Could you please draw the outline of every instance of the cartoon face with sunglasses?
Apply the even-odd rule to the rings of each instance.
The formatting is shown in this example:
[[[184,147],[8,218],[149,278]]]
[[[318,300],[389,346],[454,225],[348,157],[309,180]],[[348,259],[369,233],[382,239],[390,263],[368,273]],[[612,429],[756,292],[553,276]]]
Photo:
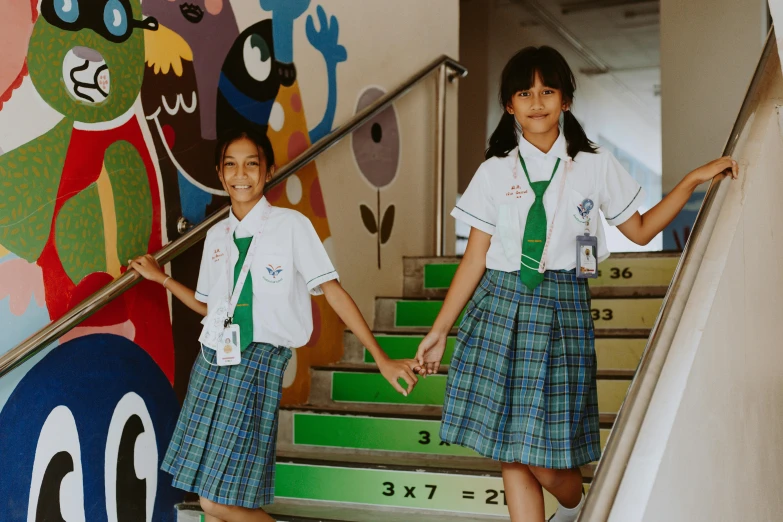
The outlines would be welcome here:
[[[158,24],[154,18],[142,19],[139,0],[42,0],[40,10],[41,15],[31,36],[30,63],[31,79],[46,101],[61,113],[73,115],[79,121],[95,121],[115,118],[129,109],[138,94],[143,74],[144,52],[143,33],[138,29],[157,30]],[[67,91],[67,98],[55,91],[63,88]],[[59,42],[53,47],[52,42]]]

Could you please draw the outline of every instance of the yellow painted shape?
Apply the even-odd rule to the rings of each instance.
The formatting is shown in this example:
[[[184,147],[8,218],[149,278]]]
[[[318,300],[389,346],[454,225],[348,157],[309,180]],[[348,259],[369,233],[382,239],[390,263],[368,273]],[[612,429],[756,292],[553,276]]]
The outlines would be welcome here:
[[[299,112],[293,111],[291,100],[297,95],[301,100],[301,92],[297,80],[289,87],[281,86],[278,92],[275,103],[279,104],[282,108],[284,113],[284,121],[282,126],[279,130],[275,130],[270,123],[267,134],[272,144],[277,164],[282,166],[289,162],[288,147],[290,137],[297,131],[303,133],[308,147],[310,144],[309,131],[306,116],[304,112],[304,106]]]
[[[630,380],[608,380],[598,379],[597,384],[599,411],[601,413],[617,413],[621,406],[631,382]]]
[[[652,327],[657,316],[662,302],[662,298],[624,298],[620,299],[592,299],[591,311],[594,323],[596,329],[647,329]]]
[[[193,61],[193,54],[191,49],[184,39],[175,32],[160,24],[157,31],[144,31],[145,35],[145,57],[147,65],[153,68],[155,74],[162,73],[167,75],[172,68],[176,75],[181,77],[183,73],[183,67],[182,60]]]
[[[633,258],[611,257],[599,264],[600,277],[589,280],[590,286],[597,287],[626,287],[649,286],[669,286],[680,257],[653,257]]]
[[[0,257],[2,257],[10,253],[11,252],[1,245],[0,246]]]
[[[602,370],[636,370],[647,342],[647,339],[625,339],[604,338],[595,340],[595,346],[598,368]]]
[[[122,264],[118,258],[117,247],[117,222],[112,187],[105,165],[103,165],[100,175],[96,183],[97,185],[101,208],[104,225],[104,231],[106,255],[106,262],[107,272],[115,278],[121,276],[121,268]]]

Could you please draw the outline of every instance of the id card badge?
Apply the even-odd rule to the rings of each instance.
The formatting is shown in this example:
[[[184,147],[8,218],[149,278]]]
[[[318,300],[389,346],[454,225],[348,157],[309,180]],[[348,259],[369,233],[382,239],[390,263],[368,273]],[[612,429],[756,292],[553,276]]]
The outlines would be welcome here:
[[[227,322],[229,304],[227,300],[219,303],[211,310],[202,322],[204,326],[199,338],[199,342],[203,345],[216,351],[220,342],[224,339],[220,339]]]
[[[597,237],[593,236],[586,232],[584,235],[577,236],[576,241],[576,274],[577,278],[598,278],[597,263]]]
[[[216,357],[218,366],[229,366],[241,364],[241,353],[239,345],[240,339],[240,327],[236,324],[231,324],[223,330],[219,345],[216,351]]]

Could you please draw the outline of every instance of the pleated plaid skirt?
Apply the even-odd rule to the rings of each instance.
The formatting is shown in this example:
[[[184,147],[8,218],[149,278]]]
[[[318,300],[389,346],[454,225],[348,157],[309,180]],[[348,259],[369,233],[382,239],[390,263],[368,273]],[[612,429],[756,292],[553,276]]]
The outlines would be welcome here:
[[[442,441],[470,448],[486,457],[505,462],[516,462],[553,469],[571,469],[599,459],[601,454],[593,324],[590,312],[590,297],[587,279],[577,279],[574,271],[547,271],[543,282],[532,292],[522,283],[517,274],[488,269],[468,305],[461,324],[448,376],[440,435]]]
[[[254,342],[242,351],[242,364],[234,366],[218,367],[207,363],[215,364],[215,351],[207,349],[198,357],[191,373],[188,391],[161,469],[173,476],[173,486],[220,504],[256,508],[273,502],[278,415],[284,373],[292,354],[291,349]]]

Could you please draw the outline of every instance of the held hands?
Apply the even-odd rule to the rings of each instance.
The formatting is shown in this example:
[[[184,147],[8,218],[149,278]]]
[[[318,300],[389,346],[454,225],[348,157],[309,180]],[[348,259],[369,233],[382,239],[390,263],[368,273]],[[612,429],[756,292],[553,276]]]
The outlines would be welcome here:
[[[140,275],[146,279],[162,284],[167,275],[162,271],[158,263],[152,255],[146,254],[148,255],[141,256],[133,260],[129,260],[129,268],[136,270]]]
[[[430,331],[421,342],[418,349],[416,357],[416,361],[419,367],[419,373],[424,376],[437,373],[446,347],[447,336],[431,331]]]
[[[693,182],[697,186],[719,176],[719,180],[729,175],[734,179],[738,179],[739,169],[738,163],[729,156],[724,156],[708,163],[694,170],[687,175]]]
[[[385,358],[376,362],[381,373],[386,379],[398,392],[407,397],[412,391],[418,380],[415,371],[419,369],[416,360],[412,359],[404,359],[396,360]],[[407,391],[399,384],[398,379],[404,380],[407,385]]]

